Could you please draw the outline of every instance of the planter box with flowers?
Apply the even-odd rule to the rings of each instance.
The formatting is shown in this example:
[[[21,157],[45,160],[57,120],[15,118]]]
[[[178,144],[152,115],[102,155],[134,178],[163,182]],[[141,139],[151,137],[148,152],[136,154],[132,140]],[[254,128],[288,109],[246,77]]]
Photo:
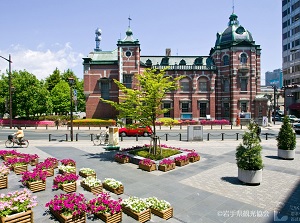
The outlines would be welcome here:
[[[87,205],[87,201],[83,194],[81,194],[77,195],[76,193],[73,193],[69,194],[65,194],[55,195],[53,199],[46,203],[45,207],[49,207],[50,213],[62,223],[85,223],[86,221],[86,213],[88,210]]]
[[[97,198],[91,199],[88,203],[88,209],[89,213],[94,214],[95,217],[99,218],[106,223],[118,223],[122,221],[122,215],[121,198],[118,199],[120,200],[115,200],[111,199],[109,194],[107,193],[101,192],[103,193],[98,194]]]
[[[20,222],[28,222],[33,223],[33,213],[31,209],[33,207],[37,206],[37,203],[36,196],[32,196],[32,195],[29,190],[25,188],[24,190],[17,191],[11,192],[7,194],[1,194],[0,197],[0,203],[3,204],[1,209],[0,212],[0,219],[1,223]]]
[[[76,180],[77,181],[79,177],[79,176],[75,174],[72,173],[68,173],[63,175],[58,175],[54,178],[53,183],[53,189],[60,189],[66,192],[66,193],[75,192],[77,188]]]
[[[39,156],[36,154],[31,154],[33,155],[30,154],[26,154],[28,155],[30,160],[29,164],[32,166],[36,166],[37,165],[39,160]]]
[[[136,220],[143,223],[149,221],[151,218],[151,212],[149,206],[145,201],[145,200],[140,198],[134,197],[130,197],[128,198],[123,200],[122,203],[122,208],[123,212]]]
[[[10,171],[9,167],[6,166],[2,164],[1,166],[0,164],[0,189],[3,189],[8,187],[8,179],[7,175],[8,175]]]
[[[61,161],[60,159],[61,165],[68,166],[72,166],[76,167],[76,162],[74,160],[70,159],[62,159]]]
[[[17,157],[20,153],[15,150],[0,150],[0,154],[1,158],[5,161],[7,161],[8,158],[13,158]]]
[[[22,173],[22,176],[21,181],[23,185],[28,187],[32,192],[36,192],[45,190],[46,189],[46,185],[47,171],[40,169],[39,169],[36,168],[31,171],[26,171]]]
[[[129,156],[121,153],[117,153],[114,157],[116,162],[123,164],[128,163],[129,163],[130,159]]]
[[[54,169],[58,167],[59,161],[59,160],[53,157],[49,157],[45,159],[44,162],[49,163],[53,164],[52,165],[53,170]]]
[[[158,169],[161,171],[165,172],[170,170],[175,169],[175,163],[173,159],[169,159],[165,158],[166,159],[161,160],[159,163]]]
[[[76,174],[76,168],[75,166],[71,166],[67,165],[68,166],[60,165],[58,166],[59,174],[63,174],[72,173]]]
[[[189,158],[185,155],[181,155],[177,157],[175,157],[174,161],[175,159],[175,162],[176,166],[180,166],[179,167],[189,164]]]
[[[187,154],[188,159],[189,157],[189,162],[193,163],[194,162],[200,161],[200,155],[198,153],[194,152],[191,152]]]
[[[103,183],[103,188],[116,194],[119,195],[124,193],[124,188],[121,182],[116,180],[112,178],[105,178],[104,182]]]
[[[102,192],[102,184],[101,180],[98,179],[93,176],[90,176],[84,179],[80,182],[81,186],[86,190],[92,192],[94,194],[98,194]]]
[[[144,159],[139,161],[139,168],[143,170],[148,171],[148,172],[156,170],[156,165],[154,161],[150,159],[146,158]]]
[[[157,215],[157,216],[167,220],[168,219],[172,217],[173,217],[173,209],[170,204],[170,203],[164,200],[160,200],[155,197],[150,197],[146,199],[146,202],[150,205],[150,209],[152,214]]]
[[[82,168],[79,170],[79,174],[80,176],[85,178],[91,176],[96,177],[96,173],[94,169],[88,168]]]
[[[47,177],[50,177],[54,175],[54,172],[53,163],[49,161],[44,160],[46,161],[42,162],[41,162],[36,165],[36,169],[40,169],[46,171],[47,171]]]
[[[5,160],[4,164],[12,169],[17,175],[22,173],[23,172],[27,171],[28,165],[29,161],[30,163],[30,159],[27,155],[27,157],[19,158],[21,157],[9,158],[6,162]]]

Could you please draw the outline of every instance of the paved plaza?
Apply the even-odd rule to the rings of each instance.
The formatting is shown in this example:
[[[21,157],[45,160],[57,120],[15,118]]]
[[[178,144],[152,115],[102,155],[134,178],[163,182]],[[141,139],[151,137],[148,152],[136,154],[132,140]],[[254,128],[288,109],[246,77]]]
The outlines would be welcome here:
[[[41,162],[48,157],[55,157],[59,159],[70,158],[76,161],[77,169],[88,167],[96,170],[97,176],[101,181],[109,177],[121,181],[124,186],[124,194],[119,196],[123,198],[134,196],[143,198],[153,196],[169,201],[174,209],[174,217],[168,220],[163,220],[153,214],[150,222],[193,223],[207,223],[226,222],[230,223],[253,222],[261,223],[282,222],[300,222],[300,140],[297,139],[296,160],[282,160],[277,158],[276,140],[274,139],[262,140],[264,166],[262,183],[258,186],[245,186],[237,178],[237,168],[235,160],[235,150],[240,141],[235,140],[190,142],[172,140],[162,142],[170,146],[196,150],[201,156],[201,161],[182,167],[177,167],[173,170],[168,172],[155,171],[151,172],[142,171],[135,164],[117,164],[113,158],[116,151],[106,151],[100,146],[93,146],[92,142],[87,140],[72,142],[66,142],[39,140],[31,140],[29,148],[15,148],[20,152],[38,154]],[[51,223],[56,221],[47,211],[45,204],[56,194],[61,194],[62,190],[52,190],[53,177],[49,177],[47,181],[46,191],[34,193],[38,198],[39,205],[33,209],[35,222]],[[1,194],[20,189],[22,185],[19,181],[21,176],[10,172],[9,177],[8,189],[2,189]],[[138,145],[148,144],[149,140],[143,138],[138,141],[133,140],[125,140],[119,143],[121,148],[126,148]],[[82,193],[89,199],[94,197],[91,193],[83,190],[78,184],[77,193]],[[132,218],[123,213],[123,223],[137,222]],[[88,217],[86,222],[102,222],[101,220]],[[2,141],[0,149],[6,149]],[[113,198],[118,198],[116,194],[111,194]]]

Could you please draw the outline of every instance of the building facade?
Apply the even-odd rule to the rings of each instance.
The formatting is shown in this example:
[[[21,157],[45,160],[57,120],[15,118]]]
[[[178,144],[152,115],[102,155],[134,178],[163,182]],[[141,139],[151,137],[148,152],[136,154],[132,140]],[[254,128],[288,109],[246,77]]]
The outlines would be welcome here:
[[[132,30],[129,26],[125,38],[117,41],[117,49],[110,51],[102,51],[100,48],[101,30],[96,29],[96,49],[83,59],[84,75],[84,89],[86,97],[86,110],[87,118],[116,118],[118,113],[107,104],[100,101],[100,97],[118,102],[119,90],[112,80],[117,79],[129,88],[136,88],[136,75],[141,73],[147,68],[154,68],[161,69],[168,68],[166,74],[175,77],[184,74],[184,78],[179,81],[180,89],[169,93],[163,101],[163,107],[171,110],[163,116],[183,120],[218,119],[226,119],[234,123],[238,116],[242,119],[248,119],[261,120],[263,116],[266,116],[269,109],[266,97],[262,94],[260,89],[261,81],[260,46],[255,43],[251,33],[239,24],[237,15],[231,13],[227,28],[221,33],[217,33],[215,46],[211,48],[208,56],[172,56],[171,49],[166,49],[165,55],[159,56],[153,56],[141,55],[140,41],[134,38]]]
[[[300,0],[282,0],[282,54],[283,62],[282,66],[283,76],[284,104],[285,109],[284,110],[285,114],[294,114],[298,116],[300,115],[300,51]]]

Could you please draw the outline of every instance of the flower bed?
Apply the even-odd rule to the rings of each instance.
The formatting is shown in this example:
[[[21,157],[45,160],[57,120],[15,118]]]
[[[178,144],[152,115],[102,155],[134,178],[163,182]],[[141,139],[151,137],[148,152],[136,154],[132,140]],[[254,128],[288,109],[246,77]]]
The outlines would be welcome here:
[[[174,158],[176,166],[181,166],[179,167],[189,164],[189,160],[187,156],[185,155],[181,155],[179,156]]]
[[[130,197],[128,198],[123,200],[122,203],[122,208],[123,212],[130,216],[136,220],[140,222],[145,222],[150,220],[151,218],[151,214],[149,206],[145,201],[146,200],[136,197]]]
[[[200,155],[198,153],[194,152],[191,152],[187,154],[187,156],[189,160],[189,162],[195,162],[200,160]]]
[[[67,165],[68,166],[63,165],[59,165],[58,168],[60,174],[73,173],[75,174],[76,172],[76,168],[75,166],[71,166]]]
[[[70,159],[62,159],[61,161],[60,159],[61,165],[68,166],[74,166],[75,167],[76,166],[76,162],[74,160]]]
[[[81,168],[79,171],[79,175],[82,177],[87,177],[91,176],[96,177],[96,173],[94,169],[88,168]]]
[[[154,197],[148,197],[150,198],[146,198],[146,200],[145,200],[148,204],[151,210],[151,213],[160,217],[167,220],[168,219],[172,217],[173,217],[173,209],[170,204],[170,203],[164,200],[159,200],[158,198]]]
[[[123,194],[124,192],[124,188],[121,182],[116,180],[112,178],[105,178],[104,183],[103,181],[103,186],[105,189],[110,191],[118,195]]]
[[[67,173],[69,174],[62,175],[58,175],[54,178],[53,183],[53,189],[57,189],[61,188],[62,184],[73,183],[77,181],[79,177],[78,175],[71,173]]]
[[[46,185],[47,171],[40,169],[36,169],[36,168],[32,170],[34,171],[26,171],[22,173],[21,183],[26,186],[33,192],[37,192],[46,189]]]
[[[124,163],[128,163],[130,161],[130,157],[127,155],[121,153],[117,153],[114,157],[116,162],[124,164]]]
[[[139,163],[139,168],[145,170],[149,172],[155,170],[156,170],[156,165],[154,161],[150,159],[146,158],[147,159],[140,160]]]
[[[45,159],[44,162],[45,163],[51,163],[52,164],[52,168],[54,169],[58,167],[59,160],[53,157],[49,157]]]
[[[88,191],[92,192],[94,194],[98,194],[102,192],[102,184],[101,180],[98,179],[92,176],[90,176],[84,179],[80,182],[81,186]]]
[[[168,158],[164,159],[161,161],[159,163],[158,169],[164,172],[174,169],[175,169],[175,161],[172,159],[166,159]]]

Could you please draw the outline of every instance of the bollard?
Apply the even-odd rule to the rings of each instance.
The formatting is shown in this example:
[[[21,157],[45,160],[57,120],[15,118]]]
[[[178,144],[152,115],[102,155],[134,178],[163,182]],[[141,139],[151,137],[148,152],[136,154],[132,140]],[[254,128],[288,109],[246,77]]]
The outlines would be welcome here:
[[[68,134],[66,134],[66,141],[68,141]]]
[[[76,141],[78,141],[78,133],[76,133],[75,138]]]
[[[239,133],[236,133],[236,140],[239,140]]]
[[[58,125],[56,126],[57,128],[58,131]]]
[[[121,137],[121,141],[123,141],[123,135],[119,136]]]
[[[93,138],[94,134],[90,134],[91,138],[91,141],[93,141]]]
[[[179,141],[182,141],[181,134],[180,132],[179,135]]]
[[[231,123],[231,130],[233,126]]]
[[[180,124],[180,131],[182,128],[182,124]]]
[[[51,134],[49,134],[49,141],[51,141]]]
[[[136,141],[138,141],[138,135],[136,135]]]
[[[166,134],[166,141],[168,141],[168,134]]]
[[[48,124],[46,124],[46,131],[48,128]]]
[[[240,125],[241,127],[242,130],[242,124]]]
[[[266,133],[266,140],[268,140],[268,133]]]
[[[35,129],[37,129],[37,125],[36,123]]]
[[[211,133],[208,133],[207,136],[207,141],[209,141],[209,134]]]
[[[160,131],[161,129],[161,123],[160,125]]]
[[[213,129],[212,124],[211,125],[211,129]]]
[[[89,126],[89,131],[90,129],[90,124]]]
[[[25,130],[26,128],[26,123],[25,125]]]
[[[221,130],[222,128],[222,123],[221,125]]]
[[[78,131],[79,129],[79,124],[78,126]]]
[[[220,133],[222,134],[222,142],[224,139],[224,133]]]

